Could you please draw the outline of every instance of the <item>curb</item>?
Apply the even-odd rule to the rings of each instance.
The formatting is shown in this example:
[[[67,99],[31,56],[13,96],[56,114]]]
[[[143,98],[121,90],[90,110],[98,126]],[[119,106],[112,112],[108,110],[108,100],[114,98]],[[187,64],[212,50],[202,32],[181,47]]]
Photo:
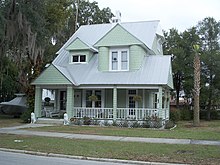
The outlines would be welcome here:
[[[147,165],[186,165],[188,164],[183,164],[169,163],[151,162],[138,161],[128,160],[113,159],[101,158],[97,158],[81,156],[76,156],[60,154],[49,153],[39,152],[23,150],[11,149],[4,148],[0,148],[0,151],[9,152],[19,153],[23,154],[27,154],[39,156],[53,157],[62,158],[76,159],[83,160],[97,161],[104,162],[119,163],[130,164]]]

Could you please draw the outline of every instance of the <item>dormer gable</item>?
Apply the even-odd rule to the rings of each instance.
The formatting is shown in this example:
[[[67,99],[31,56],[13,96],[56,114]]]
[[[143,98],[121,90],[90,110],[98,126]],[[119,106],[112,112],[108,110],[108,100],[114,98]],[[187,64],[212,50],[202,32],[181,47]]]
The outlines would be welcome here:
[[[130,33],[124,28],[119,24],[116,24],[112,29],[99,40],[96,42],[94,46],[97,47],[106,46],[110,47],[111,46],[116,46],[135,45],[139,45],[143,44],[142,42]]]
[[[87,44],[81,40],[81,39],[77,37],[73,42],[66,47],[66,50],[70,51],[79,50],[90,50],[94,52],[97,52],[97,50],[88,44]]]
[[[72,64],[88,63],[94,53],[98,51],[97,50],[91,46],[87,44],[81,40],[77,37],[73,42],[66,47],[66,49],[69,53],[69,63]]]

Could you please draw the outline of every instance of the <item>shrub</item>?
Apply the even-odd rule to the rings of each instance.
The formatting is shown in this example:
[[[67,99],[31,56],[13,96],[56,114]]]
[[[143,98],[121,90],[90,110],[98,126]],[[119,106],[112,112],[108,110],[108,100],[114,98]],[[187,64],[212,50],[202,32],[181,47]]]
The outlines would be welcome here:
[[[170,120],[171,120],[175,123],[179,121],[181,117],[180,110],[179,110],[175,108],[171,108],[170,113]]]
[[[175,123],[171,120],[170,120],[165,123],[165,127],[163,128],[167,129],[170,129],[174,127],[175,125]]]
[[[83,124],[86,125],[90,125],[91,123],[91,119],[88,117],[84,116],[83,119]]]
[[[22,118],[23,122],[27,123],[30,123],[31,119],[31,114],[33,111],[33,110],[29,108],[21,115],[21,120]]]
[[[141,126],[141,125],[138,121],[134,121],[131,125],[132,128],[140,128]]]
[[[192,120],[193,116],[193,111],[185,108],[183,109],[181,109],[180,112],[180,119],[183,120]]]

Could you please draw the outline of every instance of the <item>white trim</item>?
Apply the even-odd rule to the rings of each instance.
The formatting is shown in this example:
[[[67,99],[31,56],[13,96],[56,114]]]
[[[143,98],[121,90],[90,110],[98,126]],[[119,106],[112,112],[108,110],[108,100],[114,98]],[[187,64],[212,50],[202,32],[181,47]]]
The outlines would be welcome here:
[[[104,108],[105,106],[105,89],[102,89],[101,92],[101,108]]]
[[[111,48],[109,52],[109,71],[129,71],[129,48]],[[117,52],[118,54],[118,69],[116,70],[112,70],[112,52]],[[121,58],[122,55],[121,54],[122,51],[127,51],[127,68],[126,70],[122,70],[121,67],[122,67],[121,64],[122,63]]]
[[[88,58],[86,54],[83,54],[77,53],[75,54],[71,54],[70,57],[70,62],[68,63],[73,64],[87,64],[88,62],[87,63],[87,58]],[[80,62],[79,59],[80,61],[80,56],[85,56],[85,62]],[[73,56],[78,56],[78,62],[73,62]]]
[[[82,107],[86,107],[86,90],[84,89],[82,89]]]

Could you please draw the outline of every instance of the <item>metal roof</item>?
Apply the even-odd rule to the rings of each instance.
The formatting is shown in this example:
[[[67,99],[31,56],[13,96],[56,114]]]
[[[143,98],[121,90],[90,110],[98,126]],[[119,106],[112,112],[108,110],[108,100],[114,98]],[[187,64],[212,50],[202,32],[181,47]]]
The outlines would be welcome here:
[[[129,71],[119,71],[121,72],[110,71],[102,72],[98,70],[98,54],[95,54],[91,59],[88,64],[69,64],[69,53],[66,49],[77,37],[89,46],[89,47],[93,47],[95,43],[108,33],[111,29],[118,24],[99,24],[97,25],[87,25],[81,26],[63,46],[57,53],[58,55],[52,64],[68,79],[76,86],[83,85],[97,85],[101,84],[106,85],[118,84],[125,85],[129,85],[133,84],[140,85],[168,85],[169,74],[171,63],[170,56],[156,55],[145,56],[141,67],[139,70]],[[143,22],[120,23],[121,26],[142,42],[149,48],[152,49],[153,44],[156,34],[162,37],[162,32],[159,26],[159,21],[147,21]]]
[[[162,30],[157,19],[156,21],[152,21],[132,22],[128,22],[113,24],[102,24],[86,25],[82,25],[70,38],[61,48],[57,53],[58,55],[56,59],[54,60],[53,64],[55,65],[58,63],[63,62],[62,59],[64,57],[59,57],[68,50],[64,49],[69,46],[76,38],[78,38],[85,43],[91,48],[95,50],[97,49],[93,47],[95,43],[101,39],[103,37],[113,28],[119,24],[124,28],[130,33],[142,42],[146,46],[150,49],[152,49],[154,39],[156,34],[161,35],[162,39],[163,38],[162,34]]]
[[[109,85],[113,84],[128,85],[134,84],[135,85],[166,85],[168,84],[169,74],[171,62],[171,56],[165,55],[167,56],[159,55],[152,55],[144,57],[143,63],[140,69],[139,70],[129,71],[108,71],[102,72],[98,70],[98,54],[96,54],[91,60],[88,64],[69,64],[64,67],[65,66],[57,66],[60,71],[75,85],[77,86],[82,85]]]

